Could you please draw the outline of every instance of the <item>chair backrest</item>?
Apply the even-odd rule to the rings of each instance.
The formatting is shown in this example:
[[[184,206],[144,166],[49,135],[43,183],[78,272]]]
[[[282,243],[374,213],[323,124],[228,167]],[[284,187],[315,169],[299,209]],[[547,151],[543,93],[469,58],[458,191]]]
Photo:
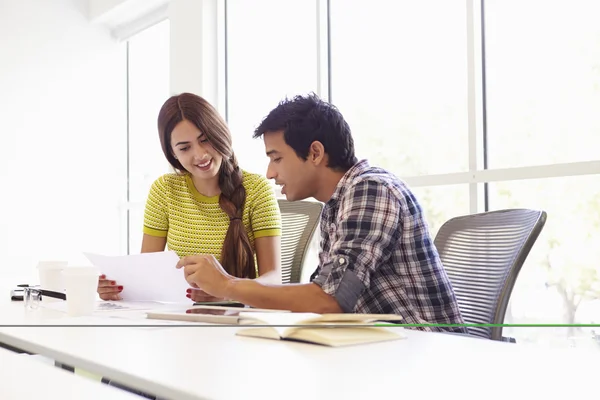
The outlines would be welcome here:
[[[510,296],[519,273],[523,264],[546,222],[546,212],[537,210],[521,209],[508,209],[456,217],[443,224],[435,238],[435,243],[444,266],[448,274],[457,297],[458,304],[466,324],[503,324]],[[468,327],[469,334],[495,340],[502,340],[502,327]]]
[[[284,199],[278,199],[282,220],[281,254],[282,270],[282,283],[299,283],[301,279],[303,263],[312,238],[317,227],[323,204],[319,202],[307,201],[288,201]]]

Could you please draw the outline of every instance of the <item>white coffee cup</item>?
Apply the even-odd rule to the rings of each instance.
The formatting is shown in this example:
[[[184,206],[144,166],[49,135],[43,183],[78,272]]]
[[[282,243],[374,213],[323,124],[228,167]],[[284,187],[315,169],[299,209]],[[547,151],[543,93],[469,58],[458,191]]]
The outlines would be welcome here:
[[[66,290],[67,304],[67,313],[71,316],[82,316],[91,315],[94,311],[95,305],[97,298],[97,292],[99,271],[96,267],[86,266],[75,266],[66,268],[62,272],[64,278]]]
[[[68,262],[64,261],[40,261],[37,266],[39,277],[40,285],[42,289],[54,291],[63,292],[65,288],[62,272],[68,266]]]

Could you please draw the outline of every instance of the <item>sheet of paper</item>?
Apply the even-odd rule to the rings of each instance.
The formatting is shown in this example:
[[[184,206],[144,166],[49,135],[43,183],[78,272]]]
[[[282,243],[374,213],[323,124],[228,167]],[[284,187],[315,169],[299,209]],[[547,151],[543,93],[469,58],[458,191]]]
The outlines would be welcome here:
[[[138,301],[184,302],[187,300],[186,291],[190,287],[184,277],[183,269],[176,269],[175,266],[180,259],[174,251],[160,252],[139,254],[123,256],[107,256],[88,253],[84,253],[91,263],[99,269],[101,273],[106,275],[107,279],[114,280],[125,289],[120,293],[123,300]]]
[[[168,312],[174,310],[185,309],[190,304],[178,303],[152,302],[150,301],[127,301],[123,300],[117,301],[106,301],[100,300],[96,302],[94,313],[89,317],[102,318],[107,325],[113,323],[115,319],[120,320],[125,320],[136,321],[141,324],[153,325],[151,321],[147,321],[146,312]],[[42,301],[39,306],[64,313],[66,318],[72,318],[67,316],[67,301],[61,301],[46,303]]]
[[[117,301],[108,301],[98,300],[94,307],[94,314],[99,313],[99,315],[109,312],[118,311],[147,310],[159,310],[164,309],[169,310],[178,307],[183,307],[190,306],[189,304],[175,303],[170,303],[151,301],[127,301],[123,300]],[[46,303],[42,301],[41,306],[50,309],[67,313],[67,301],[57,301]]]

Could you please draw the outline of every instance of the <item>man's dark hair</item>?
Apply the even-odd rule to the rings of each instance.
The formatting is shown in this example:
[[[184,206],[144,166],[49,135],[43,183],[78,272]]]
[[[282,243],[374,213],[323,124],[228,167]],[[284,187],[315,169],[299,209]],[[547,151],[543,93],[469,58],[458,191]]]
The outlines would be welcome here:
[[[269,132],[283,131],[286,144],[293,148],[298,157],[306,160],[308,155],[311,142],[320,141],[329,157],[328,167],[337,170],[348,171],[357,161],[354,149],[354,144],[349,125],[335,106],[322,100],[316,94],[312,93],[304,96],[296,96],[292,99],[286,99],[280,102],[277,107],[269,113],[255,130],[253,137],[258,138]]]

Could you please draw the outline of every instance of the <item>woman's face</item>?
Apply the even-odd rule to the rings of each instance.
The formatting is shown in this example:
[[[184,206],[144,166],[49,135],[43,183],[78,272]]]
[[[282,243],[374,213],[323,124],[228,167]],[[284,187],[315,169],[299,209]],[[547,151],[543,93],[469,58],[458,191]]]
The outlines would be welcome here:
[[[222,156],[215,150],[206,137],[194,124],[186,120],[182,120],[173,130],[171,136],[171,146],[174,155],[185,169],[196,178],[203,179],[212,179],[217,176],[221,166]]]

